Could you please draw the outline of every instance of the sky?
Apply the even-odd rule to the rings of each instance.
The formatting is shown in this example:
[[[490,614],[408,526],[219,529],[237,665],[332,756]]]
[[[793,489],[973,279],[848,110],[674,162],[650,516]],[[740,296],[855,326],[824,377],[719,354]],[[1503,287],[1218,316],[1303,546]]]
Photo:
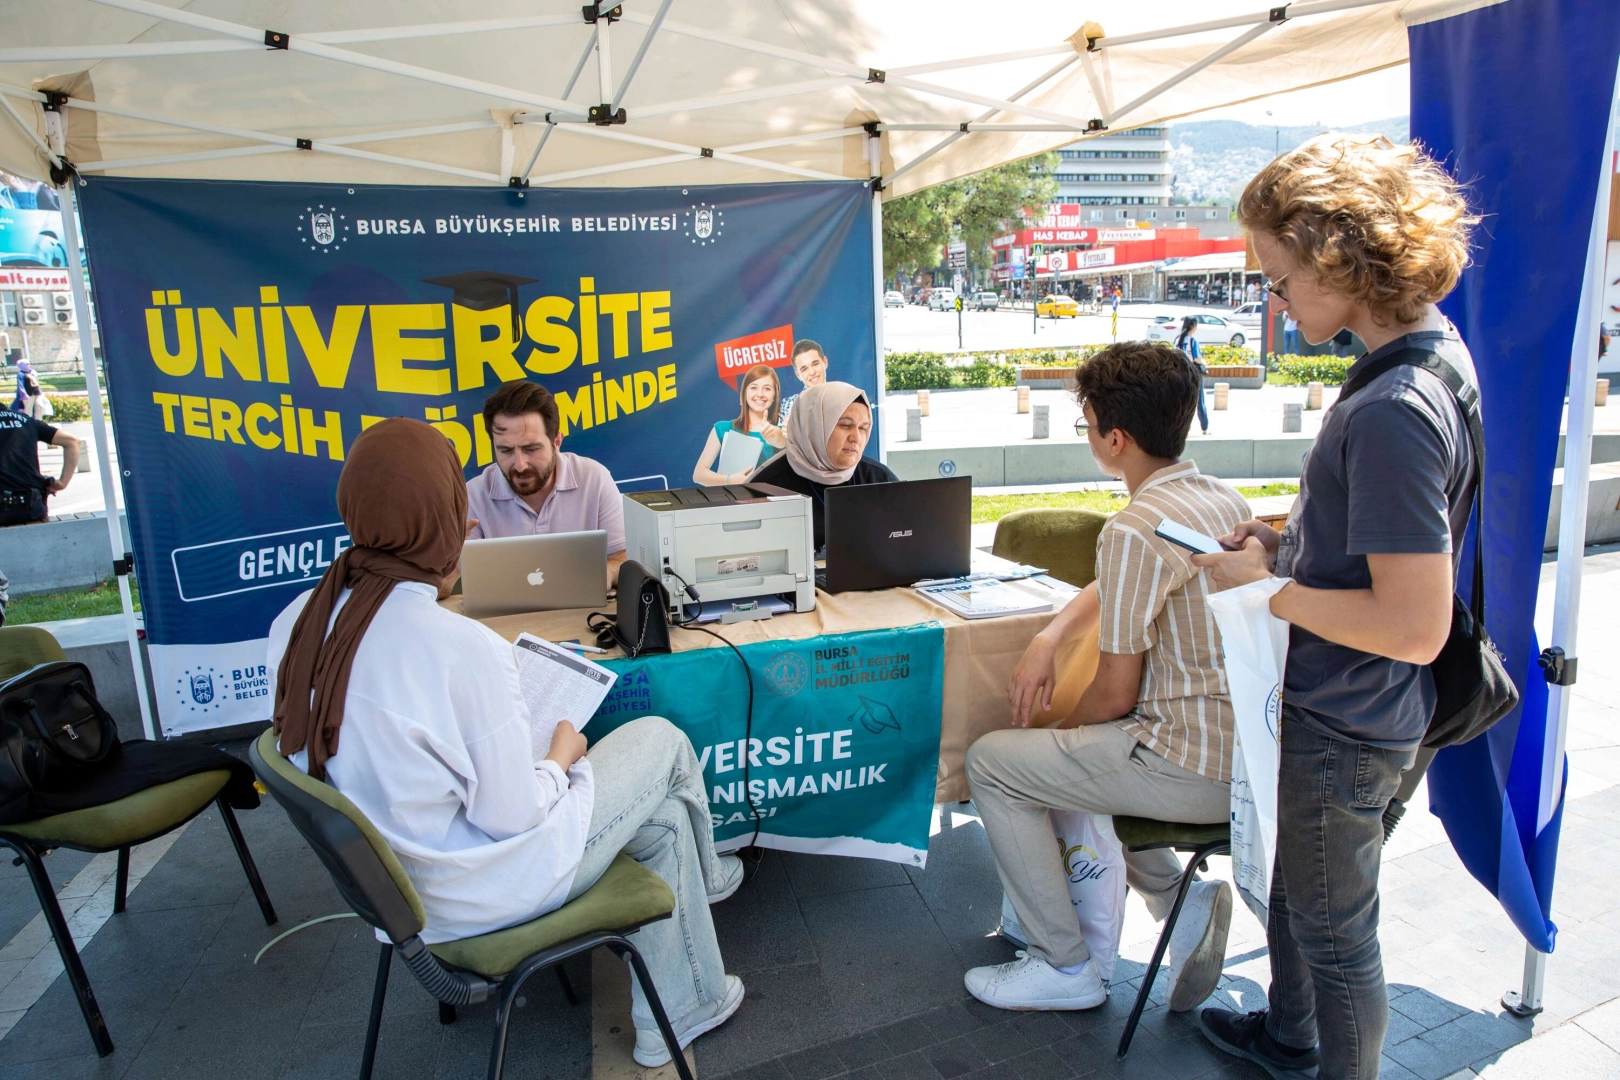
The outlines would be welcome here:
[[[1259,125],[1322,125],[1329,128],[1407,115],[1409,111],[1409,67],[1403,65],[1321,87],[1281,94],[1246,104],[1201,113],[1184,120],[1232,119]]]

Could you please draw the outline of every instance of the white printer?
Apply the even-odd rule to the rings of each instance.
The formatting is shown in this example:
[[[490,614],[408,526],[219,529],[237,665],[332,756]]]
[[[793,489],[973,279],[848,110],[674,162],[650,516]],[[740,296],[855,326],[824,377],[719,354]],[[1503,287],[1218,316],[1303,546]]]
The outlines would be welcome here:
[[[704,605],[730,601],[739,608],[780,597],[797,613],[815,608],[813,521],[809,498],[763,483],[630,493],[623,496],[627,556],[661,579],[671,595],[672,614],[679,619],[682,605],[692,603],[683,586],[691,585]]]

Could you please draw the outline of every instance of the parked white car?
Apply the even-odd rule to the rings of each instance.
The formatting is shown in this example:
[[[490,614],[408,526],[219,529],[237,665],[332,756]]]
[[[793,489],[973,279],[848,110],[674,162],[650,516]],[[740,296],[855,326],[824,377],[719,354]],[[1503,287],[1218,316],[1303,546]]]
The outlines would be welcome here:
[[[1256,301],[1242,304],[1226,315],[1227,320],[1238,324],[1248,330],[1253,337],[1258,337],[1267,304],[1264,302]]]
[[[891,290],[886,292],[884,298],[884,307],[905,307],[905,300],[900,292]]]
[[[929,293],[927,305],[930,310],[938,311],[955,310],[956,295],[953,289],[947,288],[935,288]]]
[[[1251,336],[1258,336],[1258,333],[1224,316],[1202,313],[1193,316],[1199,321],[1193,335],[1201,346],[1220,345],[1243,346]],[[1146,338],[1151,341],[1168,341],[1173,343],[1179,335],[1183,316],[1162,315],[1154,317],[1147,329]]]

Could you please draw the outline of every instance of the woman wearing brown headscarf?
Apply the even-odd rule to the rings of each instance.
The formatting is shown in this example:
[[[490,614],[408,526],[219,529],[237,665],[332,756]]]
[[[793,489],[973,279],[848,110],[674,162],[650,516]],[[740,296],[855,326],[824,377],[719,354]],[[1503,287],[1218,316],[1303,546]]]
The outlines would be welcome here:
[[[279,745],[292,762],[344,792],[367,816],[399,858],[427,909],[423,940],[433,943],[481,934],[535,918],[587,890],[622,849],[668,882],[676,895],[675,917],[640,930],[640,946],[683,1045],[727,1019],[742,1001],[742,982],[724,973],[706,905],[733,892],[741,879],[741,861],[715,855],[701,769],[685,735],[660,717],[639,718],[608,734],[586,755],[584,737],[564,722],[544,747],[535,744],[511,645],[482,624],[438,606],[437,589],[458,563],[466,526],[467,496],[459,461],[445,438],[423,422],[393,418],[371,427],[352,444],[337,487],[338,508],[352,542],[312,590],[297,598],[273,623],[268,647]],[[631,1010],[638,1032],[636,1059],[649,1066],[669,1060],[638,985]]]

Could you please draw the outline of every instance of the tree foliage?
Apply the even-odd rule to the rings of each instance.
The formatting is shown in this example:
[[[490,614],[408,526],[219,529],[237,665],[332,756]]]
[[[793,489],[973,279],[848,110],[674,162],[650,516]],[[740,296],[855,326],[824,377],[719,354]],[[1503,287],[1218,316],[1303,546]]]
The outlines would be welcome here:
[[[997,167],[895,199],[883,206],[884,275],[889,278],[899,271],[911,273],[936,267],[943,261],[945,245],[956,239],[966,242],[971,263],[982,266],[990,264],[990,240],[1017,227],[1021,212],[1035,217],[1057,194],[1057,154],[1048,153]]]

